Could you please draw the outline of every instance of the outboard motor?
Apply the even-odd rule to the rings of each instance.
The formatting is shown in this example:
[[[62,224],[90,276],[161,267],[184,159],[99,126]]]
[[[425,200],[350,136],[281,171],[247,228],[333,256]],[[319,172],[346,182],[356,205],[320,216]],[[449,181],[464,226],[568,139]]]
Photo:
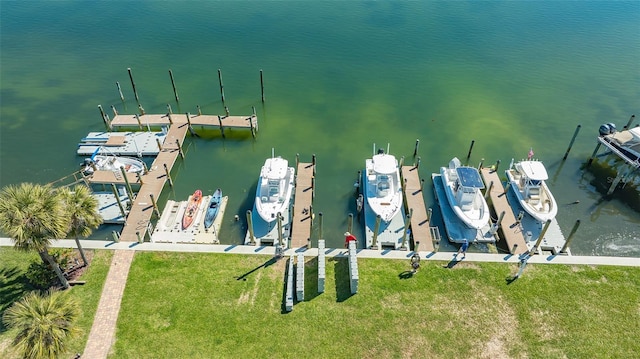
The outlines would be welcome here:
[[[610,130],[610,134],[613,134],[617,132],[617,130],[615,124],[611,123],[606,124],[608,125]]]
[[[89,158],[85,158],[84,161],[83,166],[91,166],[93,164],[93,160],[92,160]]]
[[[384,154],[384,149],[380,148],[379,148],[377,152],[377,154]]]
[[[611,129],[609,125],[610,124],[602,124],[599,128],[599,130],[600,136],[604,136],[609,134],[611,133]]]

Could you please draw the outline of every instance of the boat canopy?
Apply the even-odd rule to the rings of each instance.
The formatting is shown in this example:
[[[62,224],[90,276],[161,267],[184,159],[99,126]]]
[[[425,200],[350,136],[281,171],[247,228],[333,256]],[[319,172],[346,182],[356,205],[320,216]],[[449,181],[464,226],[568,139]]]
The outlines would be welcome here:
[[[483,182],[479,174],[478,170],[472,167],[459,167],[455,169],[460,182],[463,187],[470,187],[482,189],[484,188]]]
[[[533,181],[543,181],[549,179],[545,168],[542,162],[536,161],[523,161],[520,163],[520,167],[524,176],[528,178]]]
[[[385,174],[391,174],[397,172],[397,162],[394,156],[386,154],[379,154],[372,157],[373,162],[373,169],[376,173]]]

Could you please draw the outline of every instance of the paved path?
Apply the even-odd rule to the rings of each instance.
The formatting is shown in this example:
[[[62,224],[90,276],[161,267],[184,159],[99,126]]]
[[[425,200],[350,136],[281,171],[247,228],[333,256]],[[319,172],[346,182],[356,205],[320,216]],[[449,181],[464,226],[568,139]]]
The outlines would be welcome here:
[[[130,267],[135,251],[131,250],[127,250],[117,249],[114,254],[108,274],[105,282],[92,327],[82,357],[84,358],[97,359],[106,358],[115,340],[116,324],[120,308],[122,297],[126,283]]]

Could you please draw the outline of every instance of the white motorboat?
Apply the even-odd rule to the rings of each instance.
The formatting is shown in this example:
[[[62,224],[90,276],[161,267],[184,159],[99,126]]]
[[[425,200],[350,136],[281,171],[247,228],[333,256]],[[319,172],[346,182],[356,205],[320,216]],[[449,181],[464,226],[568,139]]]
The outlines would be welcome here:
[[[481,178],[479,172],[476,168],[467,166],[462,166],[458,158],[454,157],[449,163],[449,167],[441,167],[440,171],[442,178],[448,202],[456,215],[464,222],[467,227],[475,229],[481,229],[488,224],[490,217],[489,209],[481,190],[485,187]]]
[[[126,172],[131,173],[140,173],[144,171],[145,166],[143,161],[136,158],[120,156],[116,156],[111,154],[99,154],[100,149],[97,149],[91,157],[86,159],[83,164],[83,172],[86,174],[90,174],[96,171],[111,171],[120,173],[121,167],[125,169]]]
[[[255,206],[256,210],[262,219],[268,223],[277,219],[277,213],[283,214],[289,210],[294,184],[294,167],[288,167],[288,161],[280,157],[273,157],[267,159],[261,169],[256,191]]]
[[[548,178],[547,172],[542,162],[530,159],[528,160],[523,160],[514,164],[512,159],[510,167],[506,171],[508,183],[514,192],[522,208],[534,218],[540,222],[544,222],[555,218],[558,208],[554,197],[545,182]]]
[[[367,202],[375,214],[380,216],[384,222],[389,222],[400,212],[403,202],[403,194],[400,179],[398,162],[394,156],[384,152],[381,148],[372,158],[366,160],[365,175],[365,194]]]
[[[617,154],[636,166],[640,166],[640,127],[631,128],[627,130],[617,131],[615,125],[611,123],[601,125],[599,130],[600,134],[599,141],[604,144]]]

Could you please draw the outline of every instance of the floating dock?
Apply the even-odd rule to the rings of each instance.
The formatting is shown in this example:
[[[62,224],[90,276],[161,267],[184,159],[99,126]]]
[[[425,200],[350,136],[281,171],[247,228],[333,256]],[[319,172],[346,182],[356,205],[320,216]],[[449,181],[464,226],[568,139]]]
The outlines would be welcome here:
[[[315,157],[313,163],[304,163],[298,162],[296,171],[295,180],[296,185],[295,190],[294,202],[292,211],[291,232],[291,248],[297,248],[306,247],[309,243],[311,239],[311,230],[313,223],[313,219],[314,215],[312,205],[315,188],[314,178],[315,174]]]
[[[125,223],[125,219],[116,199],[116,195],[111,191],[96,191],[91,194],[98,202],[98,207],[99,213],[103,220],[103,223],[108,224],[121,224]],[[127,194],[123,187],[119,187],[117,191],[119,196],[119,200],[126,212],[126,208],[130,202]]]
[[[185,230],[182,229],[182,219],[189,201],[168,201],[151,237],[151,242],[172,243],[202,243],[219,244],[219,233],[228,200],[228,196],[224,196],[221,201],[219,211],[211,227],[207,229],[204,228],[204,220],[211,196],[204,196],[198,209],[192,225]]]
[[[466,226],[462,220],[460,220],[451,207],[445,192],[444,184],[440,174],[433,173],[432,177],[436,201],[437,201],[441,211],[447,237],[451,243],[462,243],[466,240],[470,243],[495,243],[496,237],[492,231],[492,227],[490,221],[482,229],[473,229]]]
[[[411,236],[414,240],[414,246],[416,241],[420,242],[419,250],[434,252],[434,240],[436,243],[440,241],[440,235],[438,227],[430,227],[430,219],[426,209],[423,193],[423,183],[419,180],[418,167],[414,166],[402,166],[401,177],[403,182],[405,209],[408,213],[413,213],[410,222]]]
[[[164,144],[166,137],[166,132],[150,132],[90,132],[86,137],[82,139],[78,145],[77,154],[81,156],[90,156],[97,150],[104,146],[106,152],[114,155],[137,156],[156,156],[160,151],[159,145]]]

